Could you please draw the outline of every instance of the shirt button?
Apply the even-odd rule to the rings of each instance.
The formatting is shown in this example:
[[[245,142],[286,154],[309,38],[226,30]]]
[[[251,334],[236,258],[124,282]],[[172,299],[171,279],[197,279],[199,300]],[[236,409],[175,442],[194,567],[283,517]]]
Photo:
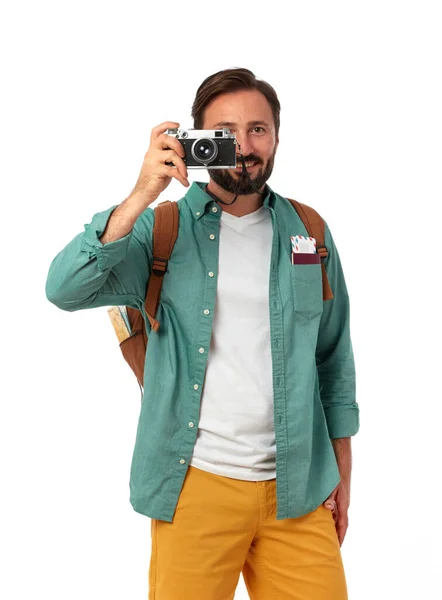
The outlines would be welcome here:
[[[200,347],[199,349],[199,353],[201,353],[201,354],[205,352],[203,351],[205,351],[203,347]]]
[[[215,239],[215,234],[210,234],[209,237],[212,241],[213,240]]]
[[[194,423],[193,422],[189,422],[189,427],[193,428],[194,427]]]
[[[212,211],[213,213],[217,213],[218,211],[218,209],[215,205],[213,208],[212,206]]]
[[[199,212],[196,212],[196,216],[200,216],[201,212],[197,211]]]
[[[210,314],[210,310],[209,309],[205,309],[204,312],[205,315],[209,315]]]
[[[185,462],[185,459],[180,459],[180,464],[185,464],[186,460]]]
[[[214,277],[214,272],[211,271],[208,273],[209,277]]]
[[[198,384],[194,384],[194,386],[193,386],[195,390],[198,390],[199,389],[199,385]]]

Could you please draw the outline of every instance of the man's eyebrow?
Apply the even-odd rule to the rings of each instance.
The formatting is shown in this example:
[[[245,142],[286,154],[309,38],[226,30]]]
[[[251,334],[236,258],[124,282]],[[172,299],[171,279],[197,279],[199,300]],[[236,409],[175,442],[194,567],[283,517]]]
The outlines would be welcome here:
[[[248,126],[264,125],[268,127],[270,127],[267,122],[266,122],[262,120],[253,120],[255,121],[250,121],[248,122]],[[236,123],[223,121],[225,122],[220,122],[214,125],[214,129],[215,128],[219,126],[227,127],[231,127],[236,125]]]

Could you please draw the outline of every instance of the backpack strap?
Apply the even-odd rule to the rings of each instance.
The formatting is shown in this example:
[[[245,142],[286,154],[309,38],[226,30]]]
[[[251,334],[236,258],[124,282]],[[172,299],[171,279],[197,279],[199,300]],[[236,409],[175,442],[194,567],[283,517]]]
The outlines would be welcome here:
[[[154,331],[158,330],[160,324],[155,318],[159,303],[164,274],[167,270],[168,263],[176,240],[178,235],[179,217],[179,209],[177,203],[167,200],[160,203],[154,210],[155,213],[153,235],[153,259],[151,273],[145,301],[145,311],[151,326]]]
[[[325,237],[325,221],[316,210],[309,206],[292,199],[288,198],[306,227],[310,237],[314,237],[316,241],[316,248],[321,257],[322,276],[323,284],[323,301],[333,299],[333,294],[324,265],[324,260],[328,255],[328,251],[324,243]]]

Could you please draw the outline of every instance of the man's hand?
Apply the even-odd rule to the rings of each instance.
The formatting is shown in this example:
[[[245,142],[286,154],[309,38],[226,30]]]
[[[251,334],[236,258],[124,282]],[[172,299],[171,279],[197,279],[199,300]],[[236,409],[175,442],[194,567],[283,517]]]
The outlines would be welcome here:
[[[351,446],[351,437],[345,438],[336,438],[331,440],[334,450],[340,474],[340,482],[330,495],[324,502],[324,506],[332,511],[340,546],[342,545],[348,526],[348,510],[350,503],[350,484],[352,463]]]
[[[325,507],[331,510],[334,518],[337,533],[340,545],[341,547],[348,527],[348,509],[350,502],[350,486],[344,482],[342,480],[326,500],[324,503]]]

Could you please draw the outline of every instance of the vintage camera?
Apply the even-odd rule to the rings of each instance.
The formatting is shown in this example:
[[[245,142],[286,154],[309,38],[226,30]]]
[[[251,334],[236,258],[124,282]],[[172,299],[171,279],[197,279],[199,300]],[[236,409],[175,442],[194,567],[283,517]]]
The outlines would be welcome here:
[[[232,168],[236,167],[236,137],[227,127],[219,130],[207,130],[181,129],[174,128],[166,130],[166,134],[176,137],[184,147],[185,155],[183,159],[188,169],[193,168],[215,169]],[[173,166],[173,163],[165,162],[169,166]]]

